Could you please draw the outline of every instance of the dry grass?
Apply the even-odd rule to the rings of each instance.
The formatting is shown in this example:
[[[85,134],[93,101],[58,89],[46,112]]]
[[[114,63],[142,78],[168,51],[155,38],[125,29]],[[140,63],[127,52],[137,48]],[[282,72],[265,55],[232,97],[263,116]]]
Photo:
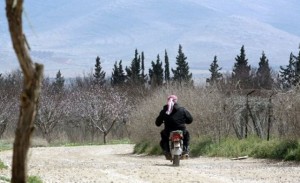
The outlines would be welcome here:
[[[49,146],[49,143],[46,141],[47,140],[39,137],[33,137],[31,140],[31,147],[45,147]]]
[[[284,138],[299,138],[300,136],[300,132],[299,134],[300,128],[300,93],[299,89],[296,89],[289,92],[276,94],[273,101],[274,105],[274,121],[272,130],[274,135]]]
[[[164,127],[155,127],[155,120],[166,101],[168,95],[174,94],[178,96],[178,103],[190,111],[194,119],[193,123],[186,126],[191,133],[192,138],[207,136],[217,141],[230,136],[236,136],[240,135],[245,136],[246,121],[248,120],[247,131],[247,135],[259,135],[260,132],[263,139],[267,137],[268,119],[270,116],[271,122],[270,137],[293,138],[299,138],[300,122],[300,114],[299,110],[300,106],[300,92],[296,90],[286,93],[278,93],[272,96],[272,104],[269,103],[270,90],[263,94],[259,92],[249,97],[249,102],[250,110],[258,127],[256,127],[246,107],[246,96],[247,92],[242,94],[233,93],[229,94],[225,94],[214,88],[186,88],[169,86],[157,89],[149,96],[142,99],[137,106],[130,117],[130,122],[131,136],[134,141],[151,140],[159,141],[160,137],[159,133]],[[271,114],[268,112],[270,104],[272,108]]]
[[[229,133],[226,132],[229,125],[221,118],[224,118],[222,111],[224,101],[221,94],[220,94],[214,89],[209,90],[204,88],[196,88],[168,87],[160,88],[153,92],[151,96],[143,99],[139,104],[136,109],[132,114],[130,120],[131,121],[130,125],[132,133],[133,140],[139,140],[143,139],[160,141],[159,131],[164,128],[159,126],[159,128],[155,126],[155,120],[163,106],[166,102],[168,95],[174,94],[178,96],[178,103],[182,106],[186,108],[192,115],[194,119],[193,123],[187,127],[193,136],[198,136],[222,134]],[[224,128],[225,125],[227,128]]]

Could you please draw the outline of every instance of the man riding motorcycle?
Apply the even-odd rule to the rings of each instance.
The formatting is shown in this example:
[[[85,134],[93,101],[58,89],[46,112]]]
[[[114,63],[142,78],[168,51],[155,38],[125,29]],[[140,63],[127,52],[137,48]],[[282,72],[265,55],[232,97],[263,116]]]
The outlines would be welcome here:
[[[188,154],[189,150],[189,143],[190,137],[189,133],[186,129],[186,125],[184,124],[191,124],[193,120],[193,119],[190,113],[186,109],[182,107],[177,103],[178,99],[176,95],[170,95],[168,98],[167,103],[160,112],[160,113],[155,122],[156,126],[161,126],[162,123],[164,123],[164,128],[161,132],[161,138],[160,145],[167,159],[168,159],[170,155],[169,144],[169,136],[171,131],[180,130],[184,131],[183,132],[183,148],[184,154]]]

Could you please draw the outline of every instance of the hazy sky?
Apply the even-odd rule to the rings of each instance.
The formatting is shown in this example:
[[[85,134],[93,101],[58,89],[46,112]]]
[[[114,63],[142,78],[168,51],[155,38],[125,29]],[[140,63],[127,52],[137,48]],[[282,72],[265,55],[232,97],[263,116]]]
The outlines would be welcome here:
[[[74,0],[25,0],[23,21],[24,31],[31,47],[31,55],[34,61],[45,64],[45,75],[53,78],[59,69],[65,77],[79,76],[90,72],[94,68],[96,56],[100,56],[103,68],[109,77],[115,62],[122,59],[124,67],[129,65],[134,56],[134,50],[138,49],[139,53],[144,52],[147,72],[151,64],[151,61],[155,61],[158,53],[163,60],[165,48],[167,50],[172,67],[174,67],[179,44],[181,44],[194,77],[202,73],[208,73],[209,66],[216,54],[220,66],[225,70],[231,70],[235,62],[234,58],[240,53],[240,48],[244,44],[249,64],[256,68],[263,50],[266,54],[272,67],[277,68],[288,63],[290,52],[298,54],[300,39],[300,14],[298,10],[300,6],[300,1],[296,0],[181,0]],[[0,1],[0,39],[1,43],[0,52],[0,73],[6,73],[19,67],[11,45],[5,14],[5,1]]]

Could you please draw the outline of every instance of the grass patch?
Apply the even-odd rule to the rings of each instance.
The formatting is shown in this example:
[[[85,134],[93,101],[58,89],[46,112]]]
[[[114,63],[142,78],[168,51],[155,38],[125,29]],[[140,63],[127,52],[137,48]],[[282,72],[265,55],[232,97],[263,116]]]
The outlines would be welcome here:
[[[5,169],[9,168],[6,166],[8,165],[5,165],[0,159],[0,170]]]
[[[155,144],[148,141],[144,141],[137,143],[134,147],[134,149],[133,153],[138,154],[142,154],[155,155],[159,155],[163,154],[163,153],[159,144]]]
[[[210,149],[207,154],[209,156],[229,157],[234,157],[250,155],[256,143],[259,143],[260,139],[259,139],[255,137],[250,137],[246,139],[238,140],[237,138],[233,138],[231,137],[229,138],[224,139],[219,143],[214,143],[212,144]]]
[[[71,147],[79,146],[92,145],[97,145],[93,143],[83,143],[71,142],[69,143],[65,143],[60,146]]]
[[[30,183],[43,183],[42,179],[40,177],[36,176],[30,176],[27,178],[27,182]]]
[[[52,147],[63,146],[67,147],[80,146],[85,146],[102,145],[106,145],[101,141],[96,141],[92,142],[59,142],[51,143],[50,146]],[[107,145],[122,144],[132,144],[132,143],[129,138],[125,138],[123,139],[118,139],[110,140],[106,143]]]
[[[150,149],[149,154],[152,155],[159,155],[163,154],[163,152],[159,144],[155,144],[157,145],[152,145],[151,148],[148,149]]]
[[[0,176],[0,180],[4,182],[10,182],[11,181],[10,178],[4,176]]]
[[[223,139],[219,142],[216,142],[209,138],[202,138],[196,139],[191,142],[191,148],[190,155],[193,157],[203,156],[226,157],[231,157],[248,156],[256,158],[261,158],[283,160],[296,161],[300,161],[300,146],[298,140],[283,140],[273,139],[269,141],[264,140],[254,136],[246,139],[239,140],[235,137]],[[134,149],[134,153],[139,154],[158,155],[162,154],[159,144],[155,144],[151,142],[147,141],[141,141],[135,145]]]
[[[87,146],[100,145],[104,145],[103,143],[99,142],[63,142],[61,143],[53,143],[49,146],[54,147],[62,146],[65,147],[70,147],[83,146]]]
[[[36,137],[34,138],[32,138],[31,141],[31,147],[48,147],[49,145],[49,144],[45,139]]]
[[[300,159],[300,147],[298,141],[294,140],[274,140],[270,141],[262,141],[259,145],[258,143],[252,152],[252,156],[258,158],[265,158],[283,160],[295,160],[299,161]]]
[[[13,149],[13,141],[7,140],[0,140],[0,151],[9,150]]]
[[[199,156],[207,154],[210,150],[213,143],[212,139],[208,138],[200,138],[202,139],[198,139],[194,142],[192,142],[190,153],[191,156]]]
[[[142,141],[138,143],[135,145],[133,153],[138,154],[149,154],[149,149],[152,149],[152,145],[153,146],[149,141],[143,140],[145,141]]]
[[[131,139],[126,138],[125,139],[121,139],[111,140],[106,144],[131,144],[133,143],[129,140]]]

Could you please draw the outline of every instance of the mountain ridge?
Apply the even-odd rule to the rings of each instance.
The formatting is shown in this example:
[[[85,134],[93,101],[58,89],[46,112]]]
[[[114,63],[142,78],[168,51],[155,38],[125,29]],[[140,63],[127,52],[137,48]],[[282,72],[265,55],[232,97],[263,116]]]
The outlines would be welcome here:
[[[73,77],[88,72],[94,67],[96,56],[100,56],[103,69],[110,75],[115,61],[123,60],[124,67],[129,65],[134,55],[134,49],[145,52],[145,65],[147,70],[158,53],[163,61],[165,48],[169,56],[171,67],[175,68],[175,60],[178,50],[178,45],[181,44],[190,66],[191,71],[197,73],[206,73],[215,55],[217,55],[219,64],[224,70],[231,70],[235,62],[234,58],[240,53],[241,45],[245,46],[246,56],[252,67],[257,67],[262,51],[266,53],[271,66],[275,68],[288,64],[289,53],[298,53],[298,46],[300,42],[300,33],[295,34],[297,26],[293,27],[294,21],[300,17],[293,11],[299,2],[294,0],[287,2],[280,0],[269,2],[265,0],[243,1],[239,0],[227,1],[222,0],[214,1],[178,0],[174,1],[168,0],[161,1],[155,0],[142,1],[134,0],[113,0],[109,1],[93,0],[83,3],[79,0],[65,1],[52,1],[48,0],[40,1],[26,0],[24,6],[27,18],[24,18],[24,31],[32,48],[31,54],[34,60],[44,64],[46,75],[54,76],[59,68],[64,76]],[[4,62],[5,67],[0,68],[0,73],[18,66],[10,44],[0,47],[0,54]],[[0,26],[0,41],[9,41],[8,31]],[[4,19],[1,13],[0,20]]]

